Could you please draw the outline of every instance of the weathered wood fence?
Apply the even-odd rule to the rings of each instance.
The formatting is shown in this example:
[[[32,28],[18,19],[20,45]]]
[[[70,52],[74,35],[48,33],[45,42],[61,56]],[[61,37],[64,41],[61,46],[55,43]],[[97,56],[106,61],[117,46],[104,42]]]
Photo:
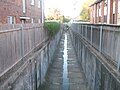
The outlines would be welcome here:
[[[17,62],[22,59],[29,53],[37,46],[43,42],[48,39],[48,36],[46,31],[42,28],[43,26],[39,24],[28,24],[24,25],[17,25],[5,26],[1,26],[1,29],[4,29],[2,30],[0,30],[0,75],[5,72],[6,72],[7,69],[11,66],[15,64],[15,62]],[[24,63],[24,60],[23,61]]]
[[[50,64],[57,45],[62,34],[62,30],[60,30],[56,35],[56,36],[51,39],[49,39],[48,31],[44,30],[43,25],[39,24],[21,24],[19,25],[4,25],[0,26],[0,90],[35,90],[45,81],[45,77],[49,64]],[[60,28],[62,29],[62,27]]]
[[[81,66],[82,66],[84,72],[87,79],[88,83],[91,88],[91,90],[120,90],[120,26],[114,25],[106,25],[96,24],[78,23],[73,23],[70,31],[72,41]]]
[[[120,26],[118,25],[108,25],[102,24],[104,25],[99,24],[95,24],[79,23],[75,23],[77,24],[73,24],[72,30],[73,30],[79,34],[85,39],[94,47],[100,52],[104,55],[106,56],[106,58],[110,59],[112,63],[116,64],[117,69],[119,69],[120,67]]]

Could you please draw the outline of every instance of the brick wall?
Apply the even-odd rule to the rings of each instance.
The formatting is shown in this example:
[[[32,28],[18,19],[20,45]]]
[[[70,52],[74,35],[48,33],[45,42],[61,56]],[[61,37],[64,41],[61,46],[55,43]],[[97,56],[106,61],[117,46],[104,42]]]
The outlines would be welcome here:
[[[21,16],[19,15],[22,15],[22,4],[21,0],[18,0],[14,2],[9,2],[14,0],[4,0],[6,1],[1,1],[0,4],[0,23],[2,24],[6,24],[7,22],[7,16],[15,16],[16,18],[16,23],[20,23],[19,19],[17,19]]]
[[[107,20],[107,24],[117,24],[118,22],[117,23],[118,19],[118,0],[107,0],[107,18],[106,16]],[[104,0],[103,0],[100,2],[97,2],[91,5],[91,8],[94,7],[94,11],[90,13],[96,13],[94,15],[94,22],[93,21],[89,21],[93,23],[105,23],[104,22]],[[98,18],[97,13],[99,15],[99,12],[97,12],[98,7],[99,8],[99,4],[101,9],[101,15],[100,20],[101,18],[100,22],[99,21],[99,17]],[[115,2],[115,6],[113,6],[113,2]],[[115,8],[115,12],[115,13],[112,12],[114,11],[113,9]],[[89,20],[93,20],[93,18],[91,19]],[[113,17],[113,13],[114,14],[114,15]],[[96,7],[95,8],[95,6],[96,6]],[[92,10],[93,10],[93,9],[92,8]],[[91,14],[91,15],[92,15],[93,14]],[[113,18],[114,18],[114,19],[113,20]],[[100,5],[101,4],[100,3],[102,4]]]
[[[35,22],[38,22],[38,19],[41,19],[41,8],[38,8],[38,0],[35,0],[35,5],[31,5],[31,0],[26,0],[26,13],[23,13],[23,0],[3,0],[5,1],[0,1],[0,24],[6,24],[7,22],[7,16],[14,16],[16,19],[16,23],[21,23],[20,18],[22,16],[31,17],[29,18],[35,18]],[[26,20],[26,23],[30,23],[31,21],[31,19],[30,20]]]

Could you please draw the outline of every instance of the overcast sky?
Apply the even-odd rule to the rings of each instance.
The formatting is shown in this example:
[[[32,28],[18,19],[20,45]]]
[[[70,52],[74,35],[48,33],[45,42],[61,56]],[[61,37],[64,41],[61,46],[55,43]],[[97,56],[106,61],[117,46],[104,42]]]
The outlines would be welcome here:
[[[54,8],[58,8],[62,11],[61,12],[63,15],[72,17],[77,16],[80,14],[80,8],[83,3],[85,0],[44,0],[45,2],[44,1],[45,7],[45,15],[47,16],[49,13],[51,7],[51,9]]]

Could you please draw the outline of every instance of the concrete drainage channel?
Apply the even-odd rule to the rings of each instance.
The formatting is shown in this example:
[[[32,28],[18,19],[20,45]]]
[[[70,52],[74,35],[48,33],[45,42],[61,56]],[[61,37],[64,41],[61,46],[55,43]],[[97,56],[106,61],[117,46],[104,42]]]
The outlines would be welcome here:
[[[68,74],[68,70],[67,65],[68,67],[67,61],[68,57],[67,52],[67,36],[65,32],[64,46],[64,51],[63,60],[64,58],[63,63],[64,61],[63,68],[63,90],[68,90],[69,88],[69,81]]]
[[[71,42],[69,33],[64,33],[59,44],[58,49],[57,49],[55,54],[54,57],[52,64],[50,66],[46,76],[46,80],[45,84],[38,90],[90,90],[86,88],[88,87],[86,81],[85,76],[81,67],[78,63],[77,60],[74,50],[74,48],[72,46],[72,42]]]

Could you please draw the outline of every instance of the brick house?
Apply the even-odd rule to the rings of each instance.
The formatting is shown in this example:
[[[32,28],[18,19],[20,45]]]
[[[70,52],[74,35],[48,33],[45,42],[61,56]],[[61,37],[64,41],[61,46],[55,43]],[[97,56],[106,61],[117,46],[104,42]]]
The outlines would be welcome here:
[[[100,23],[115,24],[120,24],[120,0],[96,0],[90,7],[90,22],[93,23]]]
[[[27,23],[40,23],[42,19],[42,4],[41,0],[1,0],[0,3],[0,24],[12,24]]]

